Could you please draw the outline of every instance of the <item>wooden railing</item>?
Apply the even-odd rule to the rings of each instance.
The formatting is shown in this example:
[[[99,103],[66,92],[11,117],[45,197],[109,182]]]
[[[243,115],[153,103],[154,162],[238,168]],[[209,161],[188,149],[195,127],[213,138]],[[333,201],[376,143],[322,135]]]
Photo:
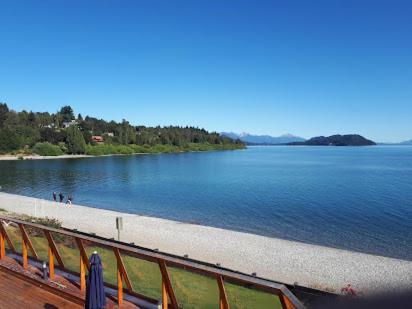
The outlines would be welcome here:
[[[0,259],[4,258],[6,253],[5,246],[7,241],[8,250],[13,253],[17,253],[15,247],[8,234],[3,222],[13,222],[19,229],[21,233],[21,244],[22,266],[27,269],[28,261],[28,250],[30,250],[32,259],[39,261],[39,257],[25,228],[34,228],[43,232],[48,244],[48,261],[49,277],[53,279],[55,272],[54,259],[58,264],[57,268],[65,272],[74,274],[79,277],[80,290],[85,290],[86,272],[90,267],[88,257],[83,242],[89,242],[113,251],[117,264],[117,287],[105,282],[106,286],[117,289],[117,300],[120,305],[123,301],[123,293],[138,297],[157,305],[158,300],[139,294],[134,290],[122,259],[122,254],[144,260],[157,263],[160,271],[162,280],[161,293],[162,308],[180,308],[175,295],[168,271],[168,266],[185,270],[215,279],[219,293],[219,308],[224,309],[229,308],[229,304],[224,283],[228,282],[272,294],[279,297],[282,307],[287,309],[296,308],[306,308],[285,285],[256,277],[224,269],[203,263],[158,252],[152,250],[121,243],[87,234],[65,229],[57,229],[0,215]],[[66,268],[52,235],[54,233],[73,238],[76,242],[80,258],[78,272],[74,272]],[[126,288],[122,287],[124,281]]]

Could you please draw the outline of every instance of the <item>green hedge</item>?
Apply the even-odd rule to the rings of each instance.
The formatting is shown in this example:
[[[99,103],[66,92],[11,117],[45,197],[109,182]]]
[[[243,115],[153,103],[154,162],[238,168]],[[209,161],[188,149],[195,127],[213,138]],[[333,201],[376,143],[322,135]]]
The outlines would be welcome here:
[[[33,147],[32,151],[37,154],[43,156],[56,156],[63,155],[63,151],[61,150],[59,146],[55,145],[46,142],[44,143],[36,143]]]

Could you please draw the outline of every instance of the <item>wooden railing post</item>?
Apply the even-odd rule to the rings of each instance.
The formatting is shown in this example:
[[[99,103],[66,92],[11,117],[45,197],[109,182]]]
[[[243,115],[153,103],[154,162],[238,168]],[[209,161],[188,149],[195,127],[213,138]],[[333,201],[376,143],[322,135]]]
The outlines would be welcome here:
[[[229,309],[229,306],[225,290],[223,278],[222,276],[218,276],[217,279],[217,281],[219,289],[219,309]]]
[[[22,265],[24,269],[27,269],[28,264],[27,260],[28,256],[27,246],[23,236],[22,237]]]
[[[168,308],[168,298],[170,298],[172,308],[177,309],[178,307],[177,299],[176,299],[170,279],[167,269],[165,261],[159,259],[158,262],[160,269],[162,277],[162,309]]]
[[[123,288],[122,275],[121,270],[118,262],[117,264],[117,297],[118,303],[120,306],[123,302]]]
[[[27,257],[27,249],[29,249],[31,251],[32,255],[35,259],[38,259],[38,256],[26,231],[24,225],[20,223],[19,226],[22,237],[22,242],[24,245],[26,252],[26,259]]]
[[[54,255],[51,247],[49,246],[48,250],[49,272],[49,277],[50,279],[54,279]]]
[[[51,250],[51,252],[56,259],[59,265],[63,270],[65,267],[60,254],[56,245],[50,232],[46,230],[43,230],[44,233],[48,241],[49,246],[49,250]],[[53,266],[54,264],[54,259],[53,261]],[[49,260],[49,264],[50,266],[50,262]],[[49,256],[50,258],[50,255]]]
[[[165,282],[162,278],[162,309],[167,309],[168,307],[168,298],[166,286]]]
[[[0,230],[0,259],[3,259],[5,256],[5,237],[2,230]]]
[[[75,240],[79,249],[80,254],[80,288],[82,291],[85,290],[86,284],[85,278],[86,272],[85,268],[87,267],[88,271],[90,268],[90,264],[88,259],[87,254],[84,247],[81,239],[77,238],[75,238]]]
[[[84,291],[86,286],[85,275],[85,264],[81,255],[80,256],[80,262],[79,260],[80,266],[79,264],[80,269],[79,274],[80,272],[80,290],[83,291]]]
[[[133,292],[133,288],[127,272],[122,259],[119,249],[113,247],[113,251],[115,255],[117,263],[117,275],[118,295],[118,305],[122,304],[123,296],[123,280],[125,281],[127,288],[129,292]]]
[[[4,240],[7,241],[8,245],[10,251],[15,252],[16,252],[15,248],[7,233],[7,232],[3,225],[3,222],[0,221],[0,233],[3,237]],[[5,254],[5,250],[4,248],[4,252]]]

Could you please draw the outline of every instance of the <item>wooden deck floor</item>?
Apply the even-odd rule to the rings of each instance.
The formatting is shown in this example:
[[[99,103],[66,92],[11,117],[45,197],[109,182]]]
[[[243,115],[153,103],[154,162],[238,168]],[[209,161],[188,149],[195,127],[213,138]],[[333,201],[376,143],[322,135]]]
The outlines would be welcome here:
[[[83,308],[81,306],[49,292],[31,283],[26,282],[19,278],[4,272],[5,271],[0,270],[0,309],[19,308],[44,308],[48,309],[57,308]]]
[[[19,308],[43,308],[47,309],[62,308],[83,308],[84,306],[78,303],[84,299],[84,292],[80,292],[77,285],[60,276],[56,276],[53,282],[42,282],[40,271],[36,268],[30,265],[25,271],[18,262],[10,258],[6,257],[0,261],[0,309]],[[115,298],[107,297],[107,304],[106,308],[111,309],[118,308]],[[121,308],[137,308],[139,307],[125,300]]]

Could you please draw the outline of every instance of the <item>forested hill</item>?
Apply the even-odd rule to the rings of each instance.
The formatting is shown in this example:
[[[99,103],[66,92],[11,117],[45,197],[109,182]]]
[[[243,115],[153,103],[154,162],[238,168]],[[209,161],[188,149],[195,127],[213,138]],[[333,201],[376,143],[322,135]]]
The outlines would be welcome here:
[[[107,121],[88,116],[83,117],[80,113],[76,117],[73,110],[70,106],[64,106],[57,113],[24,111],[18,112],[12,110],[4,103],[0,103],[0,153],[20,153],[25,154],[36,153],[42,155],[79,154],[86,154],[97,155],[122,153],[169,152],[235,149],[245,148],[241,141],[220,136],[217,132],[210,133],[203,129],[192,127],[180,127],[176,126],[162,127],[133,126],[126,119],[119,123],[114,121]]]
[[[334,135],[327,137],[323,136],[315,137],[303,142],[298,142],[290,143],[287,145],[297,145],[320,146],[365,146],[376,145],[376,143],[363,137],[363,136],[355,134],[349,134],[347,135]]]

